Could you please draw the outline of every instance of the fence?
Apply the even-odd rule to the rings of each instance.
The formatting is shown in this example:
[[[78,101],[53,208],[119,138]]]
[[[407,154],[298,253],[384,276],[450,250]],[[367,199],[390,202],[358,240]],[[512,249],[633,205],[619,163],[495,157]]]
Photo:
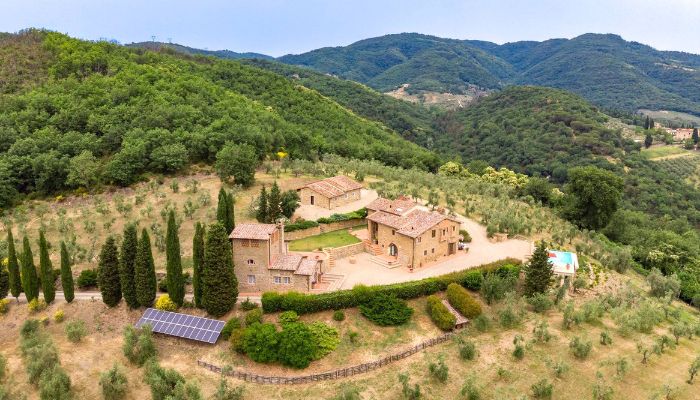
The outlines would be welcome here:
[[[378,360],[353,366],[322,373],[291,377],[271,376],[267,376],[227,369],[227,371],[220,367],[201,360],[196,361],[198,365],[211,371],[216,373],[250,382],[264,384],[301,384],[329,380],[333,380],[352,376],[368,372],[403,359],[417,353],[422,350],[444,342],[454,335],[451,331],[437,337],[429,339],[409,349],[382,358]]]

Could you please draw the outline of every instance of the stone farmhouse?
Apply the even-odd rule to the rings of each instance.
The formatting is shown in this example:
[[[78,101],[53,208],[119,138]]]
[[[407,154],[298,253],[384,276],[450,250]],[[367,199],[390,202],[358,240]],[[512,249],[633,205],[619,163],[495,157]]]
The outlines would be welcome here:
[[[382,198],[378,198],[367,206],[368,214],[367,218],[369,235],[368,242],[369,251],[376,256],[373,260],[379,264],[392,268],[402,266],[413,268],[421,267],[440,258],[457,253],[460,236],[460,222],[450,216],[434,211],[426,211],[420,208],[412,201],[404,196],[393,201]]]
[[[316,206],[328,209],[333,209],[338,207],[355,201],[360,200],[362,185],[348,177],[343,175],[337,176],[310,183],[303,186],[297,190],[300,197],[300,203],[303,205],[309,205]]]
[[[321,273],[322,262],[317,259],[300,254],[289,254],[284,239],[284,227],[282,223],[270,224],[244,223],[236,226],[229,236],[232,242],[234,264],[240,292],[289,291],[298,291],[305,292],[310,291],[318,280]]]

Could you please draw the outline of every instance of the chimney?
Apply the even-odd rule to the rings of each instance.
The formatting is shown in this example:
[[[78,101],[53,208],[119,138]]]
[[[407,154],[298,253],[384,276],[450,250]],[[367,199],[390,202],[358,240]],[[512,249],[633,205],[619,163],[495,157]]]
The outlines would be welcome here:
[[[284,223],[283,219],[279,219],[277,223],[277,228],[279,232],[279,254],[282,255],[286,254],[286,246],[284,240]]]

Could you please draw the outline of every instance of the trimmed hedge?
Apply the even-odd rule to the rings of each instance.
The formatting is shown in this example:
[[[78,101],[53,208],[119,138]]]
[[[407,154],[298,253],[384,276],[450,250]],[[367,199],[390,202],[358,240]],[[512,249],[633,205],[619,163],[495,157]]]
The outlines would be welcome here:
[[[465,317],[469,319],[472,319],[478,316],[482,313],[481,305],[475,300],[465,288],[455,283],[453,283],[447,286],[447,298],[450,304],[460,313]]]
[[[284,231],[287,232],[292,232],[294,231],[307,229],[319,226],[319,223],[315,221],[300,220],[294,223],[286,224],[284,227]]]
[[[427,297],[427,311],[433,322],[443,331],[449,331],[454,329],[456,322],[456,318],[448,309],[437,295],[431,295]]]
[[[361,220],[367,217],[367,208],[362,208],[352,212],[341,214],[333,214],[329,217],[324,217],[320,218],[315,221],[299,220],[296,222],[285,225],[285,232],[290,232],[307,229],[319,226],[321,224],[330,224],[336,222],[355,220]]]
[[[520,272],[520,260],[509,258],[471,269],[425,279],[394,284],[369,286],[359,285],[351,289],[318,294],[304,294],[296,292],[279,293],[275,292],[265,292],[262,296],[262,305],[264,313],[269,313],[293,310],[299,315],[327,310],[335,310],[356,307],[379,294],[386,294],[395,296],[402,299],[408,299],[426,296],[445,290],[450,283],[457,283],[471,290],[478,290],[486,273],[493,272],[501,276],[517,276]]]

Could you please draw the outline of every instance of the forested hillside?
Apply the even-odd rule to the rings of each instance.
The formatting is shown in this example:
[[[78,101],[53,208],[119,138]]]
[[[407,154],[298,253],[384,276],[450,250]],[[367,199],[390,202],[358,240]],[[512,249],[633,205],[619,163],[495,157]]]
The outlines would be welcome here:
[[[103,42],[93,43],[76,40],[57,33],[28,31],[2,38],[0,69],[0,147],[0,207],[5,207],[23,193],[46,194],[66,189],[113,183],[123,185],[133,183],[144,172],[173,173],[193,162],[214,162],[219,150],[227,143],[252,146],[256,158],[261,160],[283,150],[291,157],[313,159],[325,153],[381,160],[387,164],[435,169],[439,162],[437,156],[403,139],[385,126],[359,117],[328,98],[271,72],[236,62],[132,49]]]
[[[213,56],[226,59],[273,59],[273,57],[263,54],[252,52],[245,52],[241,53],[228,50],[212,50],[200,49],[173,43],[169,43],[149,41],[150,42],[138,42],[127,44],[126,47],[142,48],[167,52],[168,49],[177,52],[192,55],[198,55]]]
[[[325,48],[298,55],[289,55],[279,58],[281,62],[306,66],[367,84],[381,91],[391,90],[405,83],[411,84],[411,90],[462,92],[470,85],[496,89],[508,84],[531,84],[567,89],[606,109],[633,111],[642,108],[676,110],[700,115],[700,55],[677,52],[659,51],[642,44],[626,41],[616,35],[587,34],[571,39],[554,39],[541,42],[517,42],[500,45],[485,41],[448,39],[416,34],[397,34],[368,39],[343,47]]]

